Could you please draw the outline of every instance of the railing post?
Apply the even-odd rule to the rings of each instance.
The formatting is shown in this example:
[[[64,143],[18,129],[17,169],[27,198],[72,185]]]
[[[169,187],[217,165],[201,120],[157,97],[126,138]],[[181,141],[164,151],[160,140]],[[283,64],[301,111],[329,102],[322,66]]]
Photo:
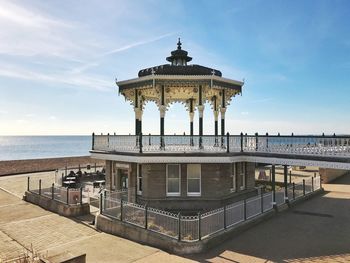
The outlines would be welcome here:
[[[293,199],[294,201],[295,199],[295,184],[293,181],[292,185]]]
[[[142,153],[142,134],[140,131],[139,138],[139,152]]]
[[[95,137],[94,139],[95,136],[95,133],[92,133],[92,150],[94,150]]]
[[[107,133],[107,147],[109,150],[109,147],[110,135],[111,134]]]
[[[148,229],[148,207],[146,204],[145,209],[145,229]]]
[[[303,179],[303,194],[305,197],[305,179]]]
[[[227,153],[231,152],[230,151],[229,138],[229,133],[228,131],[226,135],[227,139],[226,138],[227,142],[226,140],[227,147]]]
[[[288,169],[287,165],[284,165],[284,189],[285,187],[284,192],[284,199],[288,204],[288,186],[287,179],[288,173]]]
[[[120,220],[123,221],[123,201],[121,198],[120,203],[120,212],[121,212],[120,216]]]
[[[30,191],[30,177],[28,177],[27,180],[27,191]]]
[[[224,221],[223,219],[224,223],[224,229],[228,228],[227,227],[226,216],[226,212],[227,208],[226,210],[226,205],[224,205]]]
[[[264,207],[263,204],[264,206],[263,195],[263,191],[261,187],[261,194],[260,192],[261,200],[261,211],[262,215],[264,211]]]
[[[199,242],[201,239],[201,214],[202,213],[198,212],[198,236]]]
[[[268,133],[266,133],[266,149],[268,149],[268,145],[269,141]]]
[[[80,187],[80,203],[82,206],[83,193],[83,189],[84,188]]]
[[[51,191],[52,197],[51,195],[53,201],[54,199],[54,183],[52,183],[52,187]]]
[[[255,137],[256,149],[254,150],[258,151],[258,133],[255,133]]]
[[[244,220],[245,222],[247,218],[247,214],[246,211],[247,213],[246,208],[246,199],[244,199]]]
[[[178,241],[181,241],[181,214],[179,211],[178,216]]]
[[[314,177],[312,177],[312,192],[314,192]]]
[[[151,134],[149,132],[149,147],[151,144]]]
[[[103,214],[103,195],[104,194],[100,193],[99,203],[101,204],[99,206],[100,210],[100,214]]]
[[[289,171],[289,182],[291,185],[292,181],[292,171]]]
[[[243,152],[243,134],[241,131],[240,137],[241,139],[240,140],[241,148],[241,152]]]
[[[67,186],[67,205],[69,205],[69,188]]]
[[[41,179],[39,179],[39,195],[41,195]]]

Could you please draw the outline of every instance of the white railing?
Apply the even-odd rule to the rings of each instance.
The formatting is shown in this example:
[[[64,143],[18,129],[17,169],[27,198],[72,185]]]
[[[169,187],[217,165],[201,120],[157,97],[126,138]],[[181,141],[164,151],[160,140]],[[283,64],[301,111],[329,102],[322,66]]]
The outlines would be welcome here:
[[[201,235],[202,235],[204,239],[205,237],[218,232],[224,229],[225,228],[224,221],[224,208],[220,208],[215,210],[214,210],[201,215]]]
[[[178,238],[179,229],[179,225],[178,221],[179,219],[178,215],[168,212],[160,210],[153,208],[148,208],[147,211],[147,229],[167,236],[173,238]]]
[[[292,201],[319,189],[320,189],[320,176],[306,179],[303,183],[295,184],[287,188],[288,199],[285,195],[284,188],[280,188],[273,196],[273,192],[263,193],[258,195],[205,213],[192,216],[185,216],[120,200],[111,192],[100,195],[103,200],[103,204],[101,209],[101,213],[114,219],[121,220],[130,224],[150,230],[172,238],[188,242],[192,242],[207,238],[214,234],[229,228],[234,227],[240,223],[257,217],[273,209],[274,202],[277,207],[285,204],[286,200]],[[275,200],[272,199],[275,195]]]
[[[231,135],[219,136],[205,135],[201,136],[179,135],[167,135],[163,136],[155,135],[144,135],[140,136],[132,135],[93,135],[93,142],[92,149],[95,151],[120,152],[190,152],[248,152],[271,153],[280,154],[309,155],[335,157],[350,157],[350,136],[291,136],[245,135]]]

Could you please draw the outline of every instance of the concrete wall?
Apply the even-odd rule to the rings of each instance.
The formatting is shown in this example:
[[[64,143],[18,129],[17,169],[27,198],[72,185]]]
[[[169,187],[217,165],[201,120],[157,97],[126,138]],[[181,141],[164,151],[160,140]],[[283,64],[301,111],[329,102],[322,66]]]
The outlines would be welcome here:
[[[26,191],[24,196],[23,199],[28,202],[32,203],[41,207],[45,209],[61,215],[69,217],[73,217],[88,214],[90,213],[90,208],[89,204],[75,205],[68,205],[49,198],[45,196],[40,195]]]
[[[319,173],[321,177],[322,181],[322,183],[328,183],[334,180],[339,177],[343,176],[345,174],[350,172],[350,171],[346,170],[335,169],[319,168]]]

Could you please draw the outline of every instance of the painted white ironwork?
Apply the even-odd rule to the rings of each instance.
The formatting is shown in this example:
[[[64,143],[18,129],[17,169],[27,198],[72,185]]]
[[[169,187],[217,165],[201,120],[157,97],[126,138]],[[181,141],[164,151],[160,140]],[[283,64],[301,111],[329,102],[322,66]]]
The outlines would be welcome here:
[[[246,218],[249,219],[254,217],[262,213],[261,204],[261,197],[259,196],[257,197],[253,197],[246,200]]]
[[[241,201],[230,205],[226,206],[226,225],[227,227],[231,227],[244,221],[244,216],[245,218],[244,211],[244,203],[245,202]]]
[[[224,229],[224,208],[220,208],[208,212],[201,215],[201,233],[203,239],[207,236],[211,235]],[[231,217],[232,215],[231,209],[230,209],[230,213]]]
[[[123,202],[123,221],[125,221],[131,224],[137,225],[143,227],[145,226],[145,207],[141,205],[136,204],[127,202]]]
[[[147,225],[147,229],[167,236],[173,238],[178,238],[178,225],[179,227],[178,219],[178,215],[168,212],[160,210],[153,208],[148,208],[147,213],[148,218],[147,219],[148,224]]]
[[[199,238],[199,225],[198,227],[199,221],[198,216],[181,216],[181,239],[184,241],[190,242],[197,241]]]

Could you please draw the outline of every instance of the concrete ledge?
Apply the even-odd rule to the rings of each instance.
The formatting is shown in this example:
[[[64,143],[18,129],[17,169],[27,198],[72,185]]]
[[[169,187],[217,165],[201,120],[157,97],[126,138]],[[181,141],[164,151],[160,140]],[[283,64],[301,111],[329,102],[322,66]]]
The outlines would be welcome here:
[[[78,216],[85,215],[90,213],[90,205],[86,203],[81,205],[80,204],[76,205],[68,205],[60,202],[56,200],[53,200],[45,196],[40,195],[27,191],[26,191],[24,196],[23,199],[28,202],[32,203],[52,212],[68,217],[73,217]]]
[[[235,227],[228,228],[200,241],[190,242],[177,241],[176,239],[172,239],[168,237],[152,231],[117,220],[108,217],[100,214],[96,218],[96,228],[104,232],[132,240],[142,244],[147,244],[167,251],[172,253],[181,254],[191,254],[204,252],[208,249],[218,245],[222,242],[257,224],[266,219],[271,217],[275,214],[275,210],[271,210],[266,213],[241,223]]]

